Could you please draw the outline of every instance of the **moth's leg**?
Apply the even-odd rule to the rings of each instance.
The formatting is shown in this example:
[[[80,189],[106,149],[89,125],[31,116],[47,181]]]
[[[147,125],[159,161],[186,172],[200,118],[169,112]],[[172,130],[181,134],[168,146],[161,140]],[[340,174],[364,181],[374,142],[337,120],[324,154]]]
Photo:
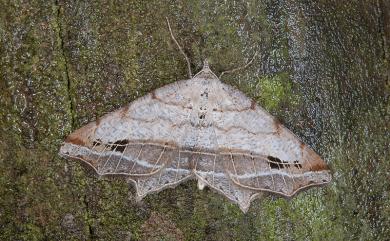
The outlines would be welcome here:
[[[189,59],[182,48],[177,41],[174,36],[169,22],[168,17],[166,17],[167,24],[170,32],[171,37],[175,43],[178,47],[180,51],[183,55],[184,56],[187,63],[188,73],[190,79],[192,78],[192,74],[191,67]]]
[[[219,79],[221,79],[221,77],[225,74],[229,74],[245,69],[250,66],[253,62],[258,53],[256,51],[255,53],[251,59],[252,60],[248,61],[245,65],[229,70],[224,71],[220,74]]]

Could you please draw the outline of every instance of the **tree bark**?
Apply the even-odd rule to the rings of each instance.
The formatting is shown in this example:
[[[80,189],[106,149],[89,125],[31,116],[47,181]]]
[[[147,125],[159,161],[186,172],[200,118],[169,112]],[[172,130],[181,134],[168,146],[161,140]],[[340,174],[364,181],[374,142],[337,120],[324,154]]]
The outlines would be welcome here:
[[[390,235],[389,93],[390,89],[390,4],[387,0],[367,1],[284,1],[280,0],[246,1],[65,1],[0,1],[0,138],[0,240],[284,240],[386,240]],[[149,196],[140,202],[134,200],[135,189],[123,179],[100,179],[89,169],[74,161],[68,161],[58,156],[59,146],[67,134],[107,112],[112,111],[151,91],[168,83],[187,78],[187,63],[171,39],[165,17],[170,20],[173,33],[189,57],[193,73],[199,71],[206,57],[215,74],[244,65],[258,51],[258,56],[247,69],[224,76],[221,80],[237,87],[278,118],[329,163],[333,173],[333,182],[325,187],[310,189],[289,200],[270,195],[254,202],[246,215],[237,206],[210,190],[198,191],[194,180]]]

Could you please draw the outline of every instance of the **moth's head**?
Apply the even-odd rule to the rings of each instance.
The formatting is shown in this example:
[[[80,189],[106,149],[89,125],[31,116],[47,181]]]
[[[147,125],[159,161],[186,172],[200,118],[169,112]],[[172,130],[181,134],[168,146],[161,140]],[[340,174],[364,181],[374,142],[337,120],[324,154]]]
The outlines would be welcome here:
[[[203,66],[203,70],[207,69],[211,69],[209,67],[209,64],[207,58],[206,58],[203,63],[204,63]]]
[[[208,60],[206,59],[205,58],[202,70],[197,73],[193,78],[194,79],[198,78],[199,79],[209,79],[207,80],[215,79],[219,79],[212,71],[209,66]]]

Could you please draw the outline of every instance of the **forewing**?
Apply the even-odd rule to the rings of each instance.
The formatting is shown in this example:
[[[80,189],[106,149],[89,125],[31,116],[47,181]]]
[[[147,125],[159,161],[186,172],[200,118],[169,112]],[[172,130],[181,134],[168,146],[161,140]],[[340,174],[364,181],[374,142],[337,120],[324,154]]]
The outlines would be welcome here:
[[[139,197],[141,197],[154,190],[158,190],[178,183],[191,175],[185,159],[179,157],[180,145],[176,142],[187,135],[187,130],[190,125],[188,119],[190,111],[188,99],[183,98],[183,92],[187,91],[185,80],[161,88],[147,95],[136,100],[125,107],[104,116],[96,121],[92,122],[69,135],[60,149],[60,154],[64,156],[82,160],[93,168],[100,175],[114,174],[125,175],[136,183]]]
[[[325,162],[312,150],[297,137],[269,114],[239,91],[232,87],[221,84],[220,91],[216,91],[219,100],[217,111],[213,112],[214,127],[221,157],[224,161],[225,171],[237,188],[243,188],[258,191],[267,191],[287,196],[292,196],[298,191],[306,187],[327,183],[332,179],[329,170]]]

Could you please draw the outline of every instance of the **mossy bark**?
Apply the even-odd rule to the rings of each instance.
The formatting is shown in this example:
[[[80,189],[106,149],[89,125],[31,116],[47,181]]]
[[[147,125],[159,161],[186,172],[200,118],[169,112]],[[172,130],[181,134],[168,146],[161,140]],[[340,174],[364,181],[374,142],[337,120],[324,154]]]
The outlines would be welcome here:
[[[386,240],[390,235],[390,166],[389,151],[390,5],[386,0],[366,1],[163,1],[10,1],[0,0],[0,162],[0,240],[269,240]],[[243,71],[223,77],[222,81],[234,85],[257,101],[323,156],[333,170],[334,181],[326,187],[308,190],[289,200],[273,196],[266,196],[254,202],[246,215],[238,207],[210,190],[198,191],[194,181],[149,196],[139,203],[134,201],[134,188],[122,179],[101,179],[75,161],[68,161],[58,156],[58,149],[65,136],[77,128],[161,86],[187,77],[185,61],[170,38],[164,17],[169,17],[175,35],[191,60],[192,70],[200,70],[203,59],[208,58],[212,69],[217,73],[244,64],[257,50],[259,54],[251,66]]]

